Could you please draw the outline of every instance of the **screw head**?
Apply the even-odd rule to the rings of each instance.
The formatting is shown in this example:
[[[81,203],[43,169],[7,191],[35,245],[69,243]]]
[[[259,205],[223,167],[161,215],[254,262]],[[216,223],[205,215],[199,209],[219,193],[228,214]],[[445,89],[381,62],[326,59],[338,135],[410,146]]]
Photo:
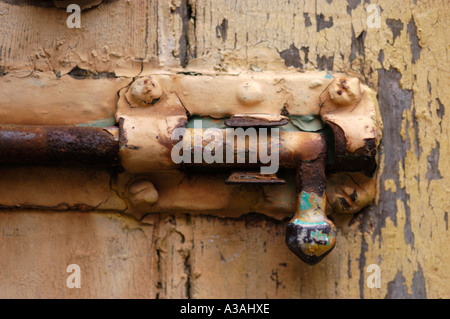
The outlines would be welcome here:
[[[139,79],[138,79],[131,85],[130,90],[130,94],[131,102],[139,106],[150,105],[156,103],[163,93],[163,89],[157,80],[151,77],[144,77]]]
[[[338,78],[333,81],[328,90],[329,96],[331,100],[336,104],[341,106],[345,106],[352,105],[358,101],[361,97],[361,92],[360,83],[358,78],[353,78],[341,77],[343,78]]]
[[[262,102],[265,98],[265,96],[261,87],[258,83],[254,82],[245,82],[237,91],[236,97],[242,104],[250,106],[258,104]]]

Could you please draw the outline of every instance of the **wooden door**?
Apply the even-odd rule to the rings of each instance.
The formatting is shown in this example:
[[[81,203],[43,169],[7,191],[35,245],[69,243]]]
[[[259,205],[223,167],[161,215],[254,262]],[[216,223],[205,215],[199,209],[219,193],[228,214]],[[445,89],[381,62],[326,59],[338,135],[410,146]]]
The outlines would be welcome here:
[[[332,215],[338,230],[338,243],[332,254],[315,266],[306,265],[287,249],[284,242],[287,215],[279,219],[250,211],[240,216],[174,212],[148,215],[140,221],[124,213],[127,204],[115,187],[118,175],[109,169],[41,166],[5,165],[0,166],[0,253],[0,297],[7,298],[427,298],[450,298],[450,253],[445,244],[450,238],[448,215],[450,210],[449,115],[445,108],[449,105],[448,19],[450,12],[447,0],[362,1],[358,0],[276,1],[265,0],[235,1],[174,0],[168,1],[137,0],[104,0],[81,12],[80,28],[69,28],[67,22],[70,12],[54,6],[53,1],[1,0],[0,6],[0,124],[55,125],[85,124],[103,126],[113,125],[119,91],[135,77],[151,70],[179,72],[198,72],[205,69],[223,74],[243,70],[273,71],[291,69],[342,72],[357,76],[377,92],[381,115],[384,124],[375,203],[355,215]],[[81,266],[81,289],[69,289],[66,285],[69,264]],[[367,282],[374,269],[370,265],[380,266],[380,287],[370,288]]]

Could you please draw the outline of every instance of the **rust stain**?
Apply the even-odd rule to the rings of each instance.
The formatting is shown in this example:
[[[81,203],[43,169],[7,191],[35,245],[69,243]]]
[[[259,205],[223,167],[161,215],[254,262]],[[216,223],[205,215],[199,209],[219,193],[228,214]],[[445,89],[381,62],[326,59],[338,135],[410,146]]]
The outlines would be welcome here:
[[[39,126],[14,126],[0,125],[0,151],[2,155],[0,159],[0,163],[19,164],[59,164],[70,165],[77,164],[99,166],[114,166],[119,165],[119,160],[118,155],[119,145],[113,136],[109,133],[100,128],[90,127],[61,127]]]

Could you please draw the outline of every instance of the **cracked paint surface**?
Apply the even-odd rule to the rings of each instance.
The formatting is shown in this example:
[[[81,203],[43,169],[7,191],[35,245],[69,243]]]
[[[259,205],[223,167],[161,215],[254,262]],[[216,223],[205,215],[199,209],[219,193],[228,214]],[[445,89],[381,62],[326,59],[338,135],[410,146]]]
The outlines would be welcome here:
[[[256,0],[244,2],[177,1],[107,1],[83,16],[83,29],[71,30],[64,26],[66,12],[53,8],[9,5],[8,1],[0,1],[0,15],[7,18],[0,21],[0,82],[19,75],[58,76],[72,88],[102,81],[112,84],[105,94],[114,102],[102,110],[100,102],[73,117],[78,125],[108,118],[116,106],[117,93],[132,82],[133,77],[153,72],[156,68],[195,73],[204,71],[227,74],[242,70],[317,69],[344,72],[357,76],[377,91],[384,126],[376,204],[356,215],[332,214],[340,238],[334,252],[314,268],[303,264],[284,246],[284,229],[287,219],[279,220],[263,215],[248,214],[229,218],[211,215],[171,214],[142,216],[143,224],[116,214],[127,206],[118,194],[95,197],[104,191],[87,192],[83,202],[95,208],[103,206],[113,212],[71,214],[32,211],[28,206],[13,212],[2,211],[0,218],[2,230],[3,269],[1,282],[6,282],[8,297],[26,296],[69,297],[71,292],[62,292],[55,288],[57,268],[47,268],[43,275],[30,271],[26,264],[36,258],[27,249],[34,242],[48,245],[48,250],[64,267],[75,259],[92,270],[92,285],[81,291],[79,297],[105,296],[167,298],[205,297],[236,298],[433,298],[450,296],[450,252],[435,243],[449,240],[448,221],[450,184],[449,149],[449,95],[447,21],[449,9],[446,1],[405,0],[401,1],[291,1],[282,4],[272,1]],[[76,80],[66,75],[77,65],[82,69],[112,73],[121,78]],[[44,183],[66,189],[75,197],[87,190],[54,171],[58,184],[43,177]],[[381,289],[369,289],[366,285],[368,264],[378,264],[381,269]],[[366,8],[369,2],[381,6],[381,28],[368,28]],[[11,177],[0,192],[2,203],[11,200],[27,189],[18,187]],[[3,106],[1,110],[20,121],[32,114],[27,121],[47,118],[38,110],[24,107],[20,116]],[[115,185],[108,174],[96,180],[92,171],[87,176],[89,187],[105,189]],[[40,193],[31,192],[39,185],[34,184],[27,188],[30,205],[38,203]],[[278,196],[268,189],[266,195],[270,200],[281,201],[282,194]],[[29,277],[40,284],[17,285]],[[26,180],[29,172],[18,172],[15,177]],[[48,259],[37,259],[37,263],[46,267]],[[71,238],[83,245],[71,245]],[[8,98],[7,92],[1,92],[2,99]],[[77,197],[67,205],[80,202]],[[106,276],[102,269],[112,269]],[[75,230],[68,235],[65,228]],[[30,85],[39,85],[39,79]]]

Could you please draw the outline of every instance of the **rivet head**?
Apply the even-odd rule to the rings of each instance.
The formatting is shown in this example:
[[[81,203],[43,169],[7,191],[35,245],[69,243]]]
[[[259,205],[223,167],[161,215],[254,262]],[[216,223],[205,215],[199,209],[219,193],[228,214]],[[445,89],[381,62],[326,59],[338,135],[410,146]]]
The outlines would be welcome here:
[[[344,77],[342,78],[338,78],[333,81],[329,88],[328,92],[331,100],[336,104],[342,106],[351,105],[359,101],[361,97],[361,92],[360,83],[358,78],[348,78]]]
[[[152,104],[156,103],[163,93],[162,87],[157,80],[151,77],[145,77],[136,80],[130,87],[130,94],[131,102],[138,105],[138,106],[142,106],[146,104]]]
[[[237,91],[237,98],[242,104],[250,106],[258,104],[265,100],[265,96],[261,87],[258,83],[254,82],[245,82]]]
[[[151,208],[158,200],[159,195],[157,190],[152,182],[146,179],[142,179],[131,182],[129,186],[127,192],[128,197],[133,207],[144,210]]]
[[[319,79],[314,79],[316,80],[311,81],[309,85],[309,88],[315,88],[320,86],[324,83]]]

